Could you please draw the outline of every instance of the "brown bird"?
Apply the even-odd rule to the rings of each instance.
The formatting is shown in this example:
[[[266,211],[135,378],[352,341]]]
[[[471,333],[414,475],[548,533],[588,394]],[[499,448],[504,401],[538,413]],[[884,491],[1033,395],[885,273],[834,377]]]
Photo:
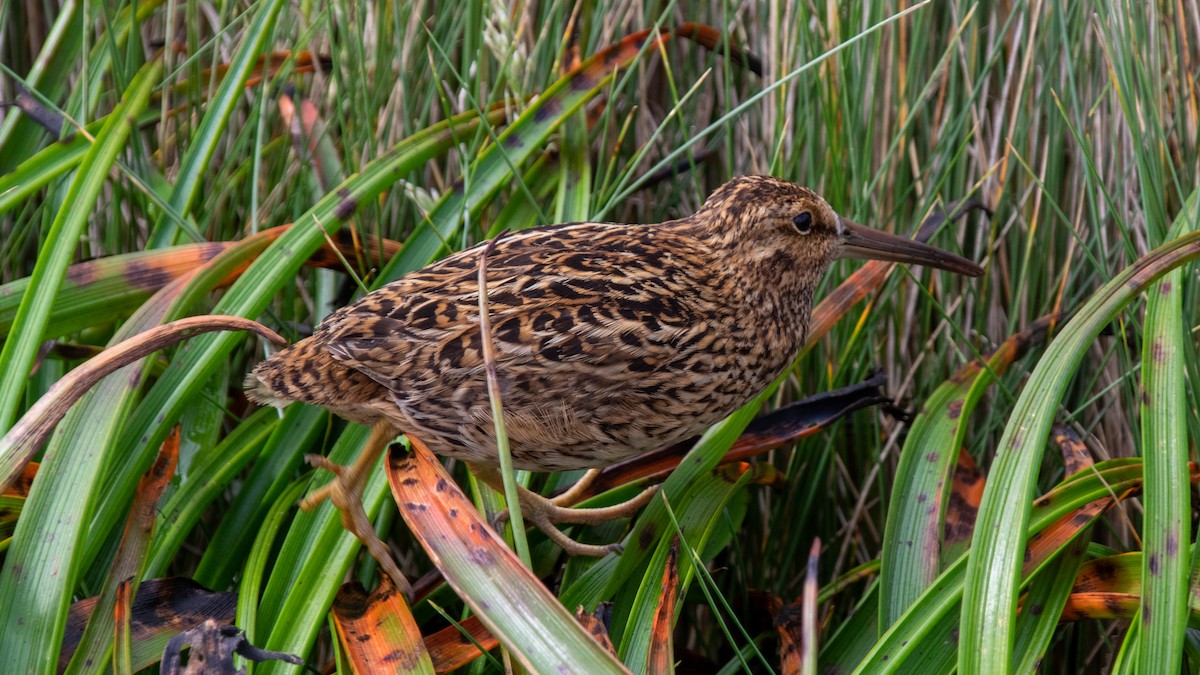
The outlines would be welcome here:
[[[514,468],[538,471],[596,469],[694,436],[748,402],[787,368],[806,339],[815,288],[834,259],[852,257],[922,264],[972,276],[983,274],[971,261],[923,244],[862,227],[841,217],[814,191],[771,177],[740,177],[718,188],[695,215],[659,224],[568,223],[530,229],[504,237],[486,259],[487,304],[501,394]],[[339,478],[308,498],[311,504],[327,496],[341,509],[348,526],[395,577],[399,575],[357,501],[367,472],[398,429],[422,439],[433,452],[469,462],[478,477],[495,487],[501,485],[480,328],[478,269],[483,245],[458,253],[404,277],[331,314],[311,336],[259,363],[246,382],[252,400],[281,407],[294,400],[322,406],[349,420],[376,428],[367,449],[349,470],[331,466]],[[572,494],[553,501],[525,490],[520,497],[527,518],[573,554],[603,554],[613,547],[579,544],[555,528],[553,523],[601,521],[633,512],[652,496],[649,490],[627,504],[605,509],[569,509]]]

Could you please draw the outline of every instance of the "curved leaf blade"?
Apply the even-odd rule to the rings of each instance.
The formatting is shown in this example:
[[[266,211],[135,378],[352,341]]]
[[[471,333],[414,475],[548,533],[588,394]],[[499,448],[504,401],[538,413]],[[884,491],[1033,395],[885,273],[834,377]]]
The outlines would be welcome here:
[[[1017,594],[1033,487],[1053,418],[1076,369],[1099,332],[1134,298],[1150,284],[1169,271],[1200,256],[1200,234],[1194,233],[1173,240],[1137,261],[1099,290],[1067,325],[1042,357],[1017,401],[1000,442],[983,499],[972,545],[963,602],[959,669],[965,674],[1009,672],[1013,651]],[[1200,191],[1195,191],[1183,211],[1187,213],[1199,203]]]
[[[626,673],[630,672],[588,633],[532,572],[528,570],[479,515],[471,502],[462,494],[435,456],[417,439],[411,436],[413,455],[405,457],[391,449],[388,458],[388,481],[403,518],[451,586],[523,667],[532,672]]]

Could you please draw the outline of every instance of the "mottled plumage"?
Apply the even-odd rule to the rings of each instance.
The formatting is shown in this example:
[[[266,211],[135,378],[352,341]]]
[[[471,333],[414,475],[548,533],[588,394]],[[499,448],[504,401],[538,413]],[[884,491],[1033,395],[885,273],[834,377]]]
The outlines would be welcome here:
[[[488,305],[506,420],[515,468],[546,471],[603,466],[695,435],[743,405],[784,370],[805,340],[814,288],[857,226],[841,219],[822,198],[804,188],[769,177],[744,177],[726,183],[692,216],[659,224],[629,225],[581,223],[544,226],[503,237],[487,261]],[[493,466],[497,460],[481,345],[477,271],[482,246],[475,246],[404,277],[333,313],[306,339],[262,362],[248,378],[249,396],[256,401],[277,405],[296,400],[323,406],[348,419],[365,424],[385,421],[424,440],[435,453]],[[921,251],[926,262],[963,270],[968,261]]]
[[[743,177],[724,184],[692,217],[651,225],[576,223],[536,228],[501,238],[486,258],[487,308],[514,467],[545,471],[600,467],[694,436],[746,403],[786,368],[806,338],[814,289],[835,257],[862,257],[921,263],[976,276],[983,271],[969,261],[922,244],[863,228],[838,216],[824,200],[807,189],[770,177]],[[342,512],[343,521],[408,596],[412,590],[362,508],[361,492],[370,468],[398,430],[413,435],[435,452],[470,462],[476,477],[502,491],[482,346],[478,279],[483,245],[453,255],[396,281],[331,314],[311,336],[263,361],[247,378],[248,396],[258,402],[281,406],[295,400],[322,406],[352,421],[373,426],[360,458],[345,468],[313,455],[308,460],[333,472],[336,478],[301,501],[305,509],[327,498]],[[631,515],[653,496],[653,487],[626,502],[598,509],[570,509],[582,490],[572,489],[552,500],[519,487],[518,494],[526,519],[571,554],[602,555],[620,545],[581,544],[554,527],[558,523],[598,523]],[[598,474],[590,470],[575,488],[583,487]]]

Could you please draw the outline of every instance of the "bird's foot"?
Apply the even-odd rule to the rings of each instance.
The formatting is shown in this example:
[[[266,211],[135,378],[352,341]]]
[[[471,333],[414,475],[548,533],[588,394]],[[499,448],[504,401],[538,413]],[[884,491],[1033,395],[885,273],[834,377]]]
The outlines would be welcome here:
[[[621,518],[632,517],[654,497],[659,486],[655,485],[647,488],[633,498],[612,506],[593,508],[571,508],[559,505],[555,501],[530,492],[528,498],[521,494],[521,504],[524,518],[534,525],[562,548],[568,555],[601,557],[611,552],[620,553],[624,546],[619,543],[600,545],[584,544],[573,539],[557,528],[556,524],[600,524]]]
[[[597,525],[621,518],[631,517],[644,507],[657,492],[659,486],[650,486],[631,499],[611,506],[592,508],[571,508],[563,504],[573,503],[576,497],[585,491],[595,476],[591,470],[579,482],[588,481],[581,488],[578,483],[566,492],[553,499],[544,497],[518,485],[518,491],[523,519],[534,525],[562,548],[569,555],[578,556],[601,557],[610,553],[623,551],[623,545],[619,543],[598,545],[581,543],[573,539],[557,528],[556,524],[576,524]],[[472,467],[478,478],[503,493],[502,479],[499,471],[492,468]],[[504,511],[496,516],[497,522],[502,523],[508,519],[508,512]]]
[[[389,440],[388,430],[382,430],[377,427],[354,463],[348,466],[339,465],[320,455],[305,455],[305,460],[316,468],[322,468],[334,474],[334,479],[303,498],[300,503],[301,510],[311,510],[327,499],[341,514],[343,526],[347,531],[356,536],[409,601],[413,602],[413,589],[393,558],[388,548],[378,536],[363,507],[362,492],[370,469]]]

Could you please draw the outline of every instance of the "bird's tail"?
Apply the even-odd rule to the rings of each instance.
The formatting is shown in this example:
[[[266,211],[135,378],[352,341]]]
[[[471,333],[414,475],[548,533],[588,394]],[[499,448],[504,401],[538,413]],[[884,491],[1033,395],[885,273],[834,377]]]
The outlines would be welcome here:
[[[256,368],[245,376],[243,385],[247,398],[252,402],[259,405],[270,406],[281,408],[285,406],[294,399],[283,396],[276,392],[261,376]]]
[[[276,353],[256,366],[246,377],[244,384],[247,397],[255,403],[282,408],[294,400],[324,407],[348,419],[369,423],[379,415],[374,409],[379,401],[387,398],[380,385],[361,372],[334,359],[326,347],[324,337],[319,335],[304,339]]]
[[[244,387],[247,398],[254,403],[282,408],[292,401],[304,401],[310,397],[305,395],[303,378],[298,376],[302,369],[296,367],[303,359],[303,349],[298,349],[307,341],[301,341],[274,354],[257,365],[245,378]]]

